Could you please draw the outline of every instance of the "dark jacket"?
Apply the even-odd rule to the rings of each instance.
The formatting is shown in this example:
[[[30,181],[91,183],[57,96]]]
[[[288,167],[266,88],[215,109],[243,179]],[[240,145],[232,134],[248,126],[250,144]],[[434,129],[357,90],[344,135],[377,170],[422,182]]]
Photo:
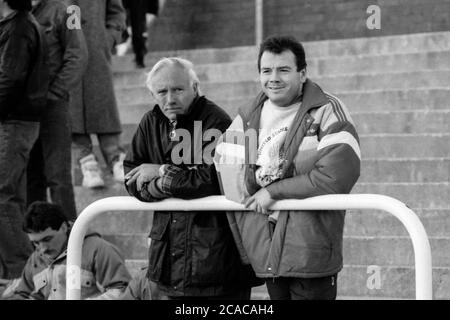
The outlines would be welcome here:
[[[282,178],[265,187],[274,200],[290,199],[299,199],[328,194],[349,194],[360,174],[360,157],[359,139],[348,111],[339,99],[322,91],[320,87],[308,79],[304,85],[302,103],[287,133],[283,148],[285,161],[282,170]],[[345,211],[311,211],[281,211],[272,235],[267,216],[260,213],[250,212],[229,212],[228,217],[243,258],[250,261],[257,275],[264,278],[279,277],[289,277],[310,278],[323,277],[335,274],[341,270],[343,265],[342,246]],[[244,124],[244,130],[258,129],[262,107],[267,97],[262,93],[248,109],[242,110],[233,122],[232,127],[238,122]],[[248,194],[254,194],[260,187],[256,184],[255,175],[256,165],[250,164],[245,169],[245,189]]]
[[[0,121],[9,120],[38,121],[41,112],[46,103],[46,99],[48,90],[48,68],[46,58],[46,46],[40,30],[39,25],[34,18],[29,12],[21,11],[17,11],[0,20]]]
[[[229,293],[240,288],[247,288],[256,283],[253,271],[249,265],[242,265],[224,212],[175,212],[155,212],[150,236],[152,240],[149,255],[149,278],[157,283],[162,291],[169,296],[215,296]],[[131,150],[124,161],[125,173],[142,163],[169,164],[171,168],[166,171],[164,191],[178,198],[190,199],[221,194],[214,166],[205,163],[193,165],[180,164],[176,165],[172,162],[171,151],[178,142],[170,140],[169,135],[172,129],[169,122],[157,105],[153,110],[145,114],[132,141]],[[202,127],[201,133],[213,127],[223,132],[231,122],[229,116],[212,102],[203,97],[198,97],[193,102],[187,114],[177,118],[177,128],[189,130],[194,146],[194,121],[201,121]],[[136,191],[136,185],[128,186],[128,192],[142,201],[155,201],[150,197]],[[206,141],[201,144],[203,152],[211,142]]]
[[[69,90],[78,84],[87,65],[87,49],[82,30],[68,27],[67,22],[71,18],[67,11],[68,7],[65,0],[42,0],[32,11],[33,15],[42,27],[48,48],[48,55],[49,73],[50,81],[48,98],[51,100],[69,100]]]

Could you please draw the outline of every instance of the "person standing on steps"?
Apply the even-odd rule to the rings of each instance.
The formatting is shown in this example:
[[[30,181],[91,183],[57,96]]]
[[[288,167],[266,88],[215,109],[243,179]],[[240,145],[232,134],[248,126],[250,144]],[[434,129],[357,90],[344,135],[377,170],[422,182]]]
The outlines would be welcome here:
[[[70,0],[70,4],[78,6],[81,14],[81,25],[85,38],[88,50],[88,62],[86,70],[79,85],[74,88],[70,105],[71,124],[74,159],[81,170],[83,177],[82,186],[89,188],[103,187],[105,184],[98,161],[93,152],[91,134],[96,134],[98,139],[101,152],[109,169],[113,174],[114,180],[123,182],[123,161],[125,154],[120,141],[121,125],[114,90],[111,66],[111,54],[115,45],[121,41],[122,33],[125,28],[125,12],[122,5],[121,0]]]
[[[32,251],[31,245],[26,235],[21,228],[27,200],[26,187],[26,172],[30,151],[39,134],[40,118],[43,109],[47,103],[49,82],[46,46],[41,27],[31,14],[31,0],[0,0],[0,67],[0,279],[14,279],[19,277],[28,258]]]
[[[62,206],[69,220],[75,220],[77,216],[71,174],[71,138],[69,112],[69,106],[70,90],[80,82],[87,63],[87,50],[83,34],[80,27],[75,24],[69,28],[68,23],[70,17],[66,0],[33,0],[32,14],[43,28],[48,50],[48,54],[50,83],[47,104],[42,113],[39,136],[31,151],[27,172],[27,205],[37,201],[47,201],[47,188],[49,189],[51,201]]]

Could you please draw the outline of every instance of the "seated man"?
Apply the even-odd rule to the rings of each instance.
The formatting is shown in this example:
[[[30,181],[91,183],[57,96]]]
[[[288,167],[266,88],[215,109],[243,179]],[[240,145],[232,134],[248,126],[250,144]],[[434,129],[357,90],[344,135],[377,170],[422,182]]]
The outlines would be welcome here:
[[[216,173],[212,160],[216,138],[212,143],[208,133],[213,133],[218,138],[231,122],[230,118],[222,109],[199,93],[199,82],[191,62],[178,58],[164,58],[157,62],[148,75],[147,84],[158,105],[144,115],[132,140],[131,149],[124,162],[126,187],[129,193],[140,200],[149,202],[171,197],[190,199],[221,194]],[[149,266],[148,275],[150,280],[156,282],[163,295],[167,295],[169,299],[250,299],[251,287],[257,280],[250,265],[243,266],[224,212],[205,211],[193,212],[175,210],[171,212],[155,212],[150,236],[152,240],[149,252]]]
[[[24,218],[23,228],[35,248],[24,269],[20,281],[16,282],[14,288],[7,288],[14,293],[9,299],[31,299],[44,300],[65,299],[66,287],[66,263],[68,238],[71,230],[71,226],[59,205],[42,202],[34,202],[29,208]],[[131,278],[125,266],[124,260],[116,247],[103,239],[97,234],[90,233],[86,235],[83,245],[81,271],[81,299],[93,299],[106,300],[119,298]]]

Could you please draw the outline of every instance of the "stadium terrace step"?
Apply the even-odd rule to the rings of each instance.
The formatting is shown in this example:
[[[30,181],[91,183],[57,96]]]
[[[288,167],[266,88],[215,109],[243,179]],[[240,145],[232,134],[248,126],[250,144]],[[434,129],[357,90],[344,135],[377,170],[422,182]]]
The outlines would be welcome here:
[[[450,32],[437,32],[433,33],[427,33],[391,36],[320,41],[304,42],[305,50],[308,58],[329,58],[346,56],[357,57],[364,56],[406,54],[427,52],[446,51],[450,51]],[[214,64],[241,61],[256,61],[258,52],[258,48],[254,46],[246,46],[242,47],[238,47],[215,49],[206,49],[186,50],[151,52],[146,55],[145,63],[150,67],[162,57],[179,56],[190,60],[195,64]],[[117,70],[125,71],[134,69],[133,55],[127,55],[120,57],[114,56],[113,61],[114,69]]]
[[[418,158],[414,159],[410,158],[397,159],[393,158],[381,159],[373,158],[375,159],[363,159],[361,167],[361,175],[358,181],[361,182],[382,182],[386,183],[391,182],[411,182],[415,183],[436,182],[448,182],[450,179],[450,158]]]
[[[396,266],[387,266],[379,265],[381,285],[379,288],[370,284],[378,284],[369,280],[369,277],[374,275],[373,271],[367,269],[368,266],[353,265],[345,264],[343,269],[338,276],[338,298],[350,297],[360,299],[360,297],[374,299],[415,299],[416,295],[415,288],[415,272],[414,267]],[[433,268],[433,299],[444,299],[448,300],[450,297],[450,268],[446,267],[438,268]]]
[[[427,133],[450,133],[450,109],[446,110],[435,110],[431,111],[427,110],[401,111],[373,111],[357,113],[352,113],[351,116],[354,121],[358,134],[369,134],[388,133],[392,134],[401,133],[412,133],[416,134]]]
[[[409,236],[344,236],[344,261],[346,264],[363,265],[377,265],[414,266],[414,252],[412,242]],[[450,257],[448,253],[450,249],[450,237],[435,237],[429,236],[429,241],[431,246],[433,267],[450,266]]]
[[[308,77],[320,79],[321,77],[338,76],[350,76],[371,75],[389,73],[408,73],[412,70],[417,71],[448,70],[450,67],[447,62],[450,60],[450,51],[438,51],[436,52],[431,52],[404,54],[393,54],[366,56],[349,56],[317,59],[313,57],[307,58],[308,68]],[[231,62],[223,63],[207,64],[203,63],[195,66],[195,69],[201,83],[216,83],[250,81],[258,81],[258,73],[256,59],[248,61],[236,60]],[[149,69],[125,70],[118,70],[114,72],[114,82],[116,87],[127,86],[139,86],[144,84]]]
[[[448,143],[450,137],[450,133],[438,133],[434,134],[368,134],[360,135],[361,154],[363,158],[409,158],[407,157],[416,158],[445,157],[449,156]]]
[[[344,230],[344,236],[349,237],[371,237],[404,236],[408,236],[408,232],[400,220],[388,212],[372,210],[348,210],[346,214]],[[412,208],[411,210],[416,213],[424,226],[428,236],[439,237],[448,237],[450,228],[450,219],[448,219],[450,212],[450,207],[446,209],[418,209]]]
[[[443,209],[448,208],[449,202],[448,203],[450,188],[450,182],[444,182],[440,183],[357,183],[353,189],[351,194],[367,194],[365,193],[387,195],[400,201],[405,203],[409,208]]]
[[[446,88],[450,82],[450,70],[435,70],[415,71],[404,72],[388,72],[377,74],[331,75],[308,77],[313,81],[318,83],[325,91],[332,92],[346,91],[350,90],[355,91],[360,91],[369,88],[372,90],[390,90],[395,89],[400,90],[422,88]],[[219,97],[218,92],[222,92],[224,86],[226,86],[226,92],[230,95],[239,96],[248,96],[256,92],[253,90],[259,89],[259,81],[256,74],[247,78],[241,79],[237,77],[231,79],[221,78],[217,78],[215,82],[210,80],[201,82],[201,89],[205,94],[210,96]],[[115,89],[134,87],[145,87],[145,74],[133,72],[131,73],[122,73],[114,79],[114,83]],[[237,88],[242,86],[243,93]],[[229,73],[235,72],[230,69]]]

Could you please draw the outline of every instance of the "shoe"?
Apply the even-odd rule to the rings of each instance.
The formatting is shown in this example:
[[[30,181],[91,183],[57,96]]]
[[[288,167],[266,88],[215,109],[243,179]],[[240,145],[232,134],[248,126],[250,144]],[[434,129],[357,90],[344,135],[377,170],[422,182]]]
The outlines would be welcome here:
[[[95,158],[94,154],[90,154],[80,160],[81,170],[83,175],[82,186],[88,188],[99,188],[104,187],[105,183],[101,175],[101,170],[98,163]]]
[[[115,181],[123,183],[124,181],[124,171],[123,162],[125,158],[126,154],[124,153],[120,153],[117,160],[113,162],[113,176]]]

